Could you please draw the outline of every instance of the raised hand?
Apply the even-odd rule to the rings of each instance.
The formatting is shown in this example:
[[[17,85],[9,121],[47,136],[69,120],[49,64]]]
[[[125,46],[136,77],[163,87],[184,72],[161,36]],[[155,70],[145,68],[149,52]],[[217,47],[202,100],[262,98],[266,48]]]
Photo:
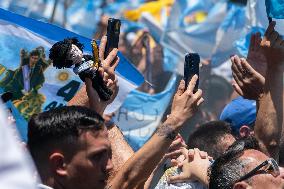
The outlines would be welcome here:
[[[103,79],[108,88],[112,90],[113,92],[112,96],[111,96],[110,100],[106,101],[102,101],[99,97],[97,93],[93,88],[89,79],[86,79],[86,89],[89,99],[89,103],[90,107],[102,115],[107,105],[108,105],[113,102],[118,93],[119,88],[118,85],[118,81],[115,74],[115,70],[119,62],[119,57],[117,57],[117,55],[118,49],[113,49],[106,58],[104,58],[104,54],[107,41],[107,37],[105,36],[103,37],[102,37],[99,49],[99,57],[103,67],[99,67],[99,72],[103,77]]]
[[[283,69],[284,63],[284,42],[282,38],[276,30],[275,32],[275,28],[276,22],[274,21],[270,23],[265,33],[265,35],[261,42],[261,46],[265,56],[268,62],[268,67],[272,67],[276,68]]]
[[[261,48],[261,41],[262,41],[260,33],[259,32],[255,34],[252,34],[250,41],[249,51],[248,52],[247,61],[255,71],[259,73],[264,77],[265,77],[267,68],[267,60]]]
[[[265,82],[265,78],[259,73],[255,70],[252,67],[244,58],[239,58],[236,54],[235,56],[231,57],[232,67],[232,74],[234,79],[236,83],[232,84],[236,92],[240,95],[247,99],[257,100],[258,99],[262,96]]]
[[[173,176],[169,178],[168,182],[171,183],[183,182],[191,180],[192,181],[197,181],[201,182],[206,185],[207,185],[208,181],[207,175],[207,171],[210,165],[210,159],[211,159],[207,154],[206,152],[201,151],[198,149],[192,149],[188,150],[183,150],[183,154],[185,157],[184,161],[179,165],[182,167],[182,171],[180,175]]]
[[[202,90],[199,89],[196,93],[193,93],[193,90],[198,78],[199,77],[195,74],[189,83],[189,84],[186,90],[185,87],[185,81],[181,80],[180,84],[176,93],[174,97],[171,109],[171,113],[168,117],[173,118],[177,121],[177,126],[181,126],[185,121],[193,116],[197,109],[204,100],[202,97]]]

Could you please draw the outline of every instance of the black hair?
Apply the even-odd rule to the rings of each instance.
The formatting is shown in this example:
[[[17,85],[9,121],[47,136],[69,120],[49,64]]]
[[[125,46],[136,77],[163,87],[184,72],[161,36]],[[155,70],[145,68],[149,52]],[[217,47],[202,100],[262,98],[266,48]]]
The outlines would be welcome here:
[[[86,130],[90,130],[94,131],[101,130],[103,127],[104,120],[100,115],[88,108],[79,106],[64,106],[45,112],[33,115],[29,121],[28,126],[28,140],[27,144],[32,156],[36,161],[39,157],[41,153],[48,153],[51,148],[55,146],[57,148],[64,144],[71,145],[76,144],[81,131]]]
[[[282,132],[282,136],[280,140],[279,156],[279,165],[282,167],[284,167],[284,137]]]
[[[54,44],[50,50],[49,58],[52,60],[53,64],[56,68],[63,68],[67,67],[68,68],[72,66],[73,65],[73,61],[67,58],[68,52],[71,50],[72,44],[76,45],[82,52],[84,47],[84,45],[83,44],[79,42],[77,38],[67,38],[62,41],[60,41]]]
[[[248,162],[245,160],[241,160],[240,158],[244,153],[245,150],[253,149],[256,150],[261,150],[257,141],[254,137],[250,137],[248,138],[240,139],[233,143],[229,148],[223,155],[216,159],[210,168],[209,167],[210,171],[209,189],[232,189],[236,181],[242,176],[246,174],[247,170],[247,166]]]
[[[224,153],[227,149],[225,149],[222,145],[221,141],[225,135],[232,135],[233,138],[231,127],[229,123],[222,121],[211,121],[204,124],[203,124],[197,128],[195,130],[189,137],[188,142],[188,147],[191,149],[195,148],[199,148],[200,150],[205,151],[212,157],[215,159]]]
[[[33,49],[30,53],[30,56],[40,56],[40,51],[36,49],[34,51]]]

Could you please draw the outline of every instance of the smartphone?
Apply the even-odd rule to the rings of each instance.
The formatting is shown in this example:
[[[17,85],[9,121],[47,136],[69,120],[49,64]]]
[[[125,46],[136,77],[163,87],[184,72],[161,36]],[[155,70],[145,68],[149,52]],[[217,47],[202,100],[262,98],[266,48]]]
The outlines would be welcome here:
[[[189,82],[195,74],[199,77],[199,72],[200,56],[196,53],[188,53],[185,55],[184,70],[184,78],[186,89],[188,86],[188,84]],[[194,93],[197,92],[199,83],[199,79],[198,79],[194,88]]]
[[[118,48],[119,39],[120,31],[121,21],[118,19],[113,18],[109,18],[108,20],[107,33],[107,42],[105,50],[104,57],[106,58],[110,52],[111,52],[113,48]]]

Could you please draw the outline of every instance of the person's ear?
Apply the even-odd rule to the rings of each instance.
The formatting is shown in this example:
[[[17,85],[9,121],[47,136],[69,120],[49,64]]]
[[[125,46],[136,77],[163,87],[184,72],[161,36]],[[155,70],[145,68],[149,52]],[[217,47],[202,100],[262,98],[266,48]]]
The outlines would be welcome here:
[[[233,189],[249,189],[252,187],[250,186],[245,182],[242,181],[242,182],[235,183],[233,187]]]
[[[240,130],[239,128],[239,133],[241,137],[241,138],[248,137],[250,136],[251,132],[251,128],[245,125],[243,126],[241,126]]]
[[[49,157],[49,162],[52,174],[60,176],[65,176],[67,175],[67,171],[64,155],[60,153],[57,152],[52,154]]]

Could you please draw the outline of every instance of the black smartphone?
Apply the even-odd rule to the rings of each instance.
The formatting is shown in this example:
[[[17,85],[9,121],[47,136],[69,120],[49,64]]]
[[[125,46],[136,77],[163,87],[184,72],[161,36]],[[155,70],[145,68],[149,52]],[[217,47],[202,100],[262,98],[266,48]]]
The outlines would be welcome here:
[[[196,53],[188,53],[185,55],[184,70],[184,78],[186,89],[188,85],[188,84],[191,79],[195,74],[199,77],[199,72],[200,56]],[[200,79],[198,79],[194,88],[194,93],[198,90],[199,80]]]
[[[105,50],[104,57],[106,58],[110,52],[111,52],[113,48],[118,48],[119,39],[120,31],[121,21],[118,19],[113,18],[109,18],[108,20],[107,33],[107,42]]]

